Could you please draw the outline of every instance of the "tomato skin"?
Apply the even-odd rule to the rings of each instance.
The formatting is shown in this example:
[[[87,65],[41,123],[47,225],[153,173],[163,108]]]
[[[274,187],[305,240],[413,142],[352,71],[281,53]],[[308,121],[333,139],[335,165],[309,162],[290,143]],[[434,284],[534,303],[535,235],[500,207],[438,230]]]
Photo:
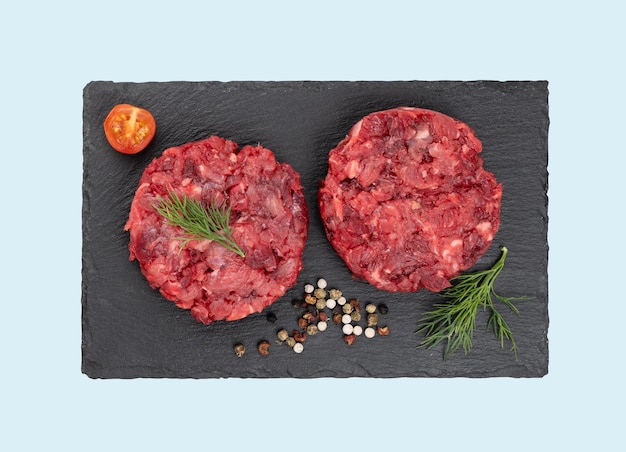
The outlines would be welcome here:
[[[154,137],[156,130],[156,122],[152,114],[145,109],[128,104],[117,104],[108,114],[104,122],[104,130],[108,143],[117,151],[126,154],[135,154],[145,149]]]

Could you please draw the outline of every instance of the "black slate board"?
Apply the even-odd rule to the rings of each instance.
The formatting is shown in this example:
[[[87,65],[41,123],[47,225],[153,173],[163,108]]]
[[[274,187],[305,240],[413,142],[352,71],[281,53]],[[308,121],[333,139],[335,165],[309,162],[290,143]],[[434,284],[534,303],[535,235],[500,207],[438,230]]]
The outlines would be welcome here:
[[[497,82],[487,81],[457,82],[453,81],[335,82],[168,82],[132,83],[90,82],[84,89],[82,331],[82,372],[92,378],[150,378],[295,377],[541,377],[548,373],[548,250],[547,237],[548,83],[544,81]],[[517,302],[521,316],[502,309],[519,346],[517,361],[506,343],[504,348],[486,327],[487,313],[479,313],[472,351],[465,356],[461,350],[444,361],[441,347],[430,350],[416,348],[423,337],[414,333],[419,319],[440,297],[424,290],[414,294],[393,294],[377,290],[363,282],[354,280],[325,238],[316,203],[317,188],[327,169],[327,154],[345,135],[352,124],[369,112],[399,106],[416,106],[437,110],[470,124],[483,143],[485,165],[504,186],[501,226],[492,246],[474,268],[490,267],[500,254],[498,247],[504,244],[511,251],[495,289],[506,296],[529,295],[534,299]],[[128,261],[128,235],[123,229],[134,192],[145,166],[167,148],[214,134],[236,141],[240,145],[259,143],[275,152],[278,160],[292,165],[301,175],[311,216],[309,236],[299,283],[267,310],[236,322],[217,322],[205,326],[149,288],[136,263]],[[292,307],[292,299],[302,298],[303,284],[316,281],[321,275],[351,298],[388,304],[389,311],[380,321],[390,327],[390,336],[367,339],[361,335],[351,347],[344,344],[340,328],[332,324],[326,332],[308,338],[302,355],[275,343],[275,333],[279,328],[295,329],[299,311]],[[107,113],[117,103],[132,103],[152,111],[158,124],[156,137],[146,150],[135,156],[121,155],[108,146],[101,126]],[[272,342],[271,355],[263,357],[256,352],[256,343],[263,338]],[[233,354],[233,343],[243,342],[249,351],[240,359]],[[271,311],[278,317],[275,323],[268,322],[266,314]]]

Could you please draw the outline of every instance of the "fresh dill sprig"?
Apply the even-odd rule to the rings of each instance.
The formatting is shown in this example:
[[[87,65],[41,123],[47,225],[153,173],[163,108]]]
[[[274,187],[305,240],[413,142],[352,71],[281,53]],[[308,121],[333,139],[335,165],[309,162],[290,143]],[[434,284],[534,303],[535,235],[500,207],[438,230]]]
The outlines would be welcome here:
[[[434,310],[426,313],[418,326],[416,333],[425,333],[426,338],[419,344],[419,348],[432,348],[446,340],[444,359],[462,347],[466,355],[471,350],[477,312],[481,305],[485,311],[489,308],[491,312],[486,328],[491,327],[495,335],[500,341],[503,348],[505,340],[511,341],[511,349],[517,358],[518,348],[509,325],[494,306],[494,298],[502,302],[518,315],[520,313],[511,301],[525,299],[529,297],[506,298],[499,295],[494,291],[494,283],[504,266],[508,251],[507,247],[501,247],[502,254],[496,263],[489,269],[461,275],[453,279],[454,285],[439,293],[446,299],[446,303],[438,303],[434,305]]]
[[[173,191],[168,189],[168,199],[159,198],[159,203],[154,207],[159,214],[163,216],[170,225],[181,227],[187,235],[175,238],[181,241],[180,249],[193,240],[209,239],[216,242],[244,258],[245,253],[234,240],[229,225],[231,206],[226,207],[224,203],[220,204],[213,197],[206,208],[201,202],[184,195],[180,197]]]

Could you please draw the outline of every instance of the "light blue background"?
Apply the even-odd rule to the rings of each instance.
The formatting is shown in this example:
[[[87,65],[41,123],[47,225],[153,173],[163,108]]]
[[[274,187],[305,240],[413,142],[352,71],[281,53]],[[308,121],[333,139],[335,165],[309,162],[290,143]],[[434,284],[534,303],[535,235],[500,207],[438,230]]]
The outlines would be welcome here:
[[[225,450],[303,450],[312,441],[313,447],[331,450],[530,450],[623,450],[623,406],[626,401],[623,380],[625,297],[621,287],[624,276],[624,107],[624,14],[616,1],[570,2],[524,1],[513,7],[501,2],[318,2],[300,7],[298,2],[171,2],[164,9],[139,0],[126,2],[108,1],[89,7],[87,2],[13,2],[0,8],[0,73],[1,213],[0,442],[0,450]],[[171,381],[167,380],[93,381],[80,373],[82,120],[82,88],[91,80],[136,81],[204,80],[299,80],[546,80],[550,82],[549,198],[550,370],[544,379],[248,380]]]

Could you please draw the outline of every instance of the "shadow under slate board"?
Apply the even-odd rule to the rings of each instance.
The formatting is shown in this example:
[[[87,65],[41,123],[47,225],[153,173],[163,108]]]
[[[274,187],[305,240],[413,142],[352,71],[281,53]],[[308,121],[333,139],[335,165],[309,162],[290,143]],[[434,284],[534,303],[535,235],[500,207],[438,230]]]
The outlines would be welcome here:
[[[82,372],[91,378],[222,378],[411,377],[540,377],[548,373],[548,290],[547,195],[548,125],[548,83],[544,81],[495,82],[491,81],[301,82],[173,82],[119,83],[94,80],[83,89],[83,133]],[[512,330],[519,349],[517,360],[506,342],[503,349],[491,330],[486,329],[488,312],[478,312],[472,350],[466,355],[460,350],[443,361],[443,345],[430,349],[416,348],[424,337],[415,333],[420,317],[442,298],[426,290],[415,293],[387,293],[354,279],[325,237],[317,205],[317,186],[326,174],[328,153],[360,118],[372,112],[399,106],[416,106],[438,111],[470,124],[483,144],[484,165],[503,185],[501,226],[491,247],[473,269],[489,268],[500,256],[499,245],[510,249],[506,264],[496,283],[496,292],[512,297],[525,295],[533,298],[517,302],[519,316],[503,307],[501,311]],[[215,134],[244,145],[260,143],[300,173],[310,214],[310,230],[298,283],[265,311],[235,322],[218,321],[204,326],[149,287],[136,262],[129,261],[128,234],[123,229],[138,182],[147,164],[169,147],[205,138]],[[330,321],[328,331],[308,337],[301,355],[276,341],[277,329],[293,330],[302,311],[293,307],[292,300],[304,298],[303,286],[323,276],[331,286],[362,302],[385,303],[389,309],[379,322],[389,327],[389,335],[369,339],[360,335],[351,347],[344,342],[341,328]],[[117,153],[107,144],[102,125],[110,109],[118,103],[130,103],[150,110],[157,120],[157,133],[151,144],[137,156]],[[264,338],[271,343],[269,356],[260,356],[255,345]],[[237,358],[232,346],[241,341],[249,351]],[[274,323],[267,321],[269,311],[277,318]]]

